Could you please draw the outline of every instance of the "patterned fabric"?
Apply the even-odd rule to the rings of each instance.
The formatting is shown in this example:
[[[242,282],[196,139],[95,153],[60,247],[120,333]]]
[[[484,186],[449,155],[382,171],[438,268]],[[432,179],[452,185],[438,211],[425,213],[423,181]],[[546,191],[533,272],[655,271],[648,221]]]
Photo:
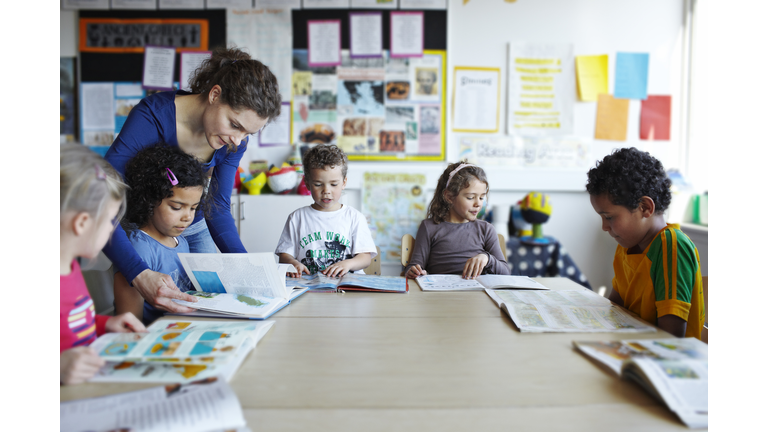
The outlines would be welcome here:
[[[60,276],[60,352],[70,348],[89,345],[99,335],[104,333],[104,326],[109,316],[96,316],[93,302],[89,294],[78,263],[73,261],[71,274]]]
[[[508,262],[513,275],[517,274],[532,277],[566,277],[587,288],[592,289],[584,274],[578,268],[563,246],[556,239],[547,236],[551,243],[547,245],[533,245],[521,242],[518,237],[510,237],[507,241]]]
[[[658,316],[675,315],[688,322],[685,337],[695,337],[700,339],[704,318],[703,290],[698,252],[694,244],[680,229],[679,225],[669,224],[658,233],[642,254],[627,254],[627,248],[617,247],[613,265],[615,275],[612,283],[624,302],[625,307],[641,316],[646,321],[656,324]]]

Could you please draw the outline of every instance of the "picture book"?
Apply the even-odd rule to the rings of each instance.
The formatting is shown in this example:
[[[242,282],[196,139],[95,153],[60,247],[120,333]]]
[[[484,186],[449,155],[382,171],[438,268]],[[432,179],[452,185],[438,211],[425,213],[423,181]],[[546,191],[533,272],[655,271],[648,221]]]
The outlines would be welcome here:
[[[614,372],[617,376],[635,381],[652,395],[664,403],[690,428],[708,428],[708,345],[695,338],[670,338],[665,339],[630,340],[622,341],[601,341],[573,342],[574,346],[584,354]]]
[[[348,273],[341,278],[337,278],[326,276],[320,273],[312,275],[304,275],[300,278],[286,278],[286,284],[294,286],[308,289],[312,291],[327,291],[331,292],[344,291],[364,291],[394,293],[408,293],[408,288],[407,281],[404,277],[398,276],[391,276],[369,275],[352,273]]]
[[[291,285],[286,285],[286,272],[297,272],[294,267],[288,264],[277,264],[273,253],[221,254],[179,253],[179,258],[196,291],[188,293],[198,297],[198,302],[190,302],[173,299],[177,303],[198,310],[192,313],[174,315],[191,316],[206,316],[255,319],[266,319],[308,290],[302,288],[296,289]]]
[[[419,276],[415,279],[422,291],[467,291],[491,289],[515,289],[548,290],[546,287],[526,276],[494,275],[481,275],[474,279],[466,279],[459,275],[447,275],[435,274]]]
[[[227,382],[216,377],[212,377],[187,384],[173,384],[95,398],[75,400],[60,403],[60,432],[101,431],[187,432],[206,432],[219,430],[238,431],[248,431],[240,402]]]
[[[254,349],[258,342],[274,325],[274,321],[261,321],[256,323],[230,323],[206,322],[206,324],[216,324],[219,330],[225,330],[235,328],[243,329],[250,333],[240,348],[235,351],[231,357],[215,357],[175,358],[158,360],[140,361],[127,360],[121,361],[108,361],[89,382],[142,382],[165,383],[185,383],[218,376],[229,382],[250,352]],[[156,322],[148,329],[153,332],[162,331],[169,327],[173,328],[182,327],[182,323],[171,321],[163,320]]]
[[[633,317],[619,307],[614,305],[607,299],[587,289],[534,291],[528,290],[492,290],[486,289],[486,293],[494,300],[499,307],[507,313],[521,332],[655,332],[656,328]]]

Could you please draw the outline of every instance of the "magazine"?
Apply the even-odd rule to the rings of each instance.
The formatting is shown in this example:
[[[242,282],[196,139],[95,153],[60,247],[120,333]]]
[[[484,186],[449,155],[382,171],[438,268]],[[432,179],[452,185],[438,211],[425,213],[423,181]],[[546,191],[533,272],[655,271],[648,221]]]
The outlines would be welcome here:
[[[575,347],[581,352],[605,366],[618,376],[636,381],[647,391],[665,404],[690,428],[708,428],[708,345],[695,338],[670,338],[641,340],[573,342]]]

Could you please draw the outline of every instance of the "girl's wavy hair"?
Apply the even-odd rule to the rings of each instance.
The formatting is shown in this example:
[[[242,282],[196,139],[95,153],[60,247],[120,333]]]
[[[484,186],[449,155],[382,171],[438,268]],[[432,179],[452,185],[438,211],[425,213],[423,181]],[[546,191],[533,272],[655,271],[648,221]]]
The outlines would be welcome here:
[[[451,205],[445,197],[445,191],[452,197],[458,196],[461,190],[470,186],[470,182],[473,178],[481,182],[486,184],[486,194],[489,190],[489,184],[485,173],[482,168],[475,166],[464,167],[455,174],[451,179],[451,183],[447,185],[448,178],[451,172],[460,165],[469,163],[465,160],[456,163],[450,164],[442,174],[438,181],[438,184],[427,211],[427,219],[431,219],[434,223],[438,224],[447,220],[450,212]]]
[[[210,90],[217,84],[221,87],[221,101],[235,110],[247,109],[255,111],[260,118],[271,121],[281,114],[281,97],[277,80],[275,76],[266,65],[257,60],[253,59],[245,52],[235,47],[229,48],[219,47],[214,49],[210,58],[202,62],[200,66],[196,69],[190,81],[191,92],[207,99]],[[228,151],[233,152],[237,149],[228,147]]]
[[[120,220],[126,208],[126,192],[127,186],[122,180],[121,176],[107,161],[84,145],[70,143],[60,145],[60,212],[62,216],[67,212],[88,212],[96,221],[100,219],[109,199],[115,200],[121,203],[116,221]]]
[[[200,203],[197,208],[197,212],[203,211],[205,215],[209,214],[211,204],[209,199],[211,187],[206,188],[207,178],[200,161],[176,147],[161,143],[141,150],[130,160],[126,166],[125,176],[126,182],[130,187],[127,197],[128,206],[125,218],[127,222],[134,224],[139,228],[146,226],[153,214],[156,207],[165,199],[173,196],[173,187],[167,169],[171,170],[178,181],[177,187],[183,188],[190,187],[201,187],[203,191]]]

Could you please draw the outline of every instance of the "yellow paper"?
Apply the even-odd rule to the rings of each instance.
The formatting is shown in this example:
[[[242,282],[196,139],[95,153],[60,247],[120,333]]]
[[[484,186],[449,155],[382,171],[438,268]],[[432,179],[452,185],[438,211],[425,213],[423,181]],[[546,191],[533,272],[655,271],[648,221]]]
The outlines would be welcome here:
[[[600,55],[596,56],[576,56],[576,70],[579,96],[581,101],[596,101],[599,94],[608,93],[608,55]]]
[[[629,103],[629,99],[615,99],[611,94],[599,94],[598,97],[596,122],[595,131],[595,139],[622,141],[626,140]]]

